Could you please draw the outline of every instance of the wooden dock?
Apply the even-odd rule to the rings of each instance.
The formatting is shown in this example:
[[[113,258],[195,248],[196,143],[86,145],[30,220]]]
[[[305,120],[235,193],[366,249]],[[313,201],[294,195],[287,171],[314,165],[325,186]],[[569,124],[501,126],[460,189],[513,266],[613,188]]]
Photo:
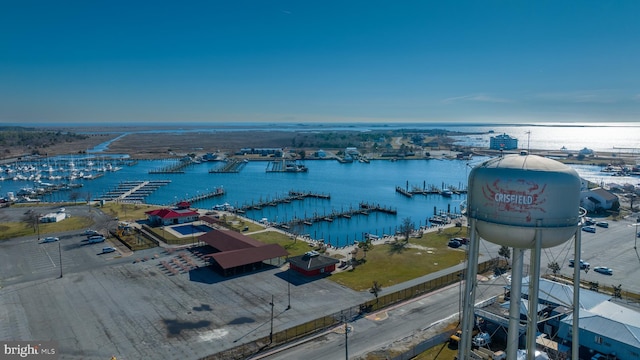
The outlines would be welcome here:
[[[289,191],[288,196],[281,197],[272,199],[272,200],[261,201],[257,203],[253,203],[249,204],[239,207],[236,211],[260,210],[264,207],[271,206],[275,206],[293,201],[299,201],[308,198],[326,199],[326,200],[330,199],[330,195],[326,194],[322,194],[309,192]]]
[[[406,190],[399,186],[396,186],[395,190],[396,192],[401,194],[407,197],[411,198],[413,195],[412,193]]]
[[[228,159],[222,167],[209,170],[209,173],[237,173],[241,171],[246,165],[249,162],[247,161],[235,159]]]
[[[170,180],[150,180],[146,181],[126,181],[122,182],[113,190],[109,191],[99,198],[97,200],[137,203],[142,203],[150,194],[154,192],[160,187],[170,183]]]
[[[221,196],[225,194],[225,190],[221,187],[219,187],[210,192],[201,194],[197,194],[197,195],[184,200],[182,200],[192,204],[202,200],[204,200],[215,197]]]
[[[181,160],[176,163],[165,167],[153,170],[151,170],[147,173],[152,174],[171,174],[184,173],[184,169],[189,166],[193,164],[193,161],[189,160]]]
[[[303,224],[309,226],[319,222],[332,222],[339,218],[351,219],[353,216],[360,215],[368,216],[372,212],[381,212],[395,215],[398,212],[393,208],[361,202],[358,208],[351,208],[347,210],[337,211],[333,211],[328,214],[314,214],[314,216],[303,218],[295,218],[287,222],[277,224],[274,226],[286,229],[290,228],[293,226]]]

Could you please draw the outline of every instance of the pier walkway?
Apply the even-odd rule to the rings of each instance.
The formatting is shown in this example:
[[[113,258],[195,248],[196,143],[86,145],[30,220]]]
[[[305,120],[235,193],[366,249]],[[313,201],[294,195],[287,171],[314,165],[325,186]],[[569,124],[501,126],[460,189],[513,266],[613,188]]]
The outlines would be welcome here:
[[[209,170],[209,173],[237,173],[245,167],[248,162],[248,161],[241,160],[235,159],[229,159],[222,167],[216,168]]]
[[[345,211],[333,211],[328,214],[314,214],[314,216],[305,218],[295,218],[287,222],[280,223],[273,225],[276,227],[287,230],[293,226],[302,224],[307,225],[311,225],[314,223],[323,221],[327,222],[331,222],[338,218],[344,218],[349,219],[353,216],[360,215],[368,216],[371,212],[381,212],[394,215],[397,215],[397,210],[389,207],[385,207],[377,204],[369,204],[361,201],[358,208],[351,208]]]
[[[262,201],[255,203],[250,204],[239,207],[236,211],[242,213],[243,213],[249,210],[260,210],[264,207],[269,206],[276,206],[280,204],[287,203],[297,200],[304,200],[305,198],[330,199],[330,195],[317,193],[307,192],[289,191],[288,196],[278,198],[274,198],[273,200]]]
[[[159,169],[149,171],[149,174],[168,174],[185,173],[184,169],[190,165],[194,164],[194,162],[190,160],[182,160],[176,163]]]
[[[201,194],[198,194],[185,200],[183,200],[192,204],[202,200],[204,200],[215,197],[221,196],[225,194],[225,190],[221,187],[219,187],[210,192]]]
[[[127,181],[119,183],[115,190],[109,191],[102,196],[98,198],[98,200],[123,202],[136,203],[140,203],[144,202],[144,199],[159,188],[159,187],[170,183],[170,180],[149,180],[147,181]]]

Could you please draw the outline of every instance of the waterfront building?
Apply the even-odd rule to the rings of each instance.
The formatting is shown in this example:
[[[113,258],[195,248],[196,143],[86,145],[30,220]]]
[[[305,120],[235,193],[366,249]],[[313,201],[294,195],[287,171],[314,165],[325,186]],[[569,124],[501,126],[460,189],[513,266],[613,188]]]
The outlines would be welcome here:
[[[187,223],[197,221],[200,215],[198,212],[188,209],[181,208],[173,209],[167,208],[163,208],[145,212],[148,218],[150,224],[154,226],[166,226],[170,225]]]
[[[512,150],[518,148],[518,139],[510,136],[506,134],[495,136],[490,137],[490,149],[495,150]]]

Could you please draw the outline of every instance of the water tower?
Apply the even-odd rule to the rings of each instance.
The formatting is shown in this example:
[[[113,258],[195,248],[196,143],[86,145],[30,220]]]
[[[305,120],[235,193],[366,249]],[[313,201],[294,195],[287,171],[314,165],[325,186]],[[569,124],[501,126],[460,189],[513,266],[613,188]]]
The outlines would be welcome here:
[[[581,182],[576,171],[560,162],[539,156],[523,153],[494,158],[474,167],[469,175],[467,207],[470,229],[469,261],[466,272],[465,292],[463,302],[462,336],[460,342],[459,359],[470,359],[471,337],[475,318],[474,311],[475,294],[480,237],[493,243],[513,248],[512,276],[507,345],[507,359],[515,359],[517,355],[519,335],[523,256],[525,249],[531,249],[529,292],[529,309],[526,340],[527,358],[534,359],[536,342],[537,310],[539,287],[541,249],[556,246],[576,235],[576,259],[579,259],[580,192]],[[574,305],[574,335],[577,335],[577,307]],[[577,289],[574,293],[574,303],[578,304]],[[574,343],[574,354],[577,354],[577,337]],[[576,267],[576,279],[579,279],[579,267]]]

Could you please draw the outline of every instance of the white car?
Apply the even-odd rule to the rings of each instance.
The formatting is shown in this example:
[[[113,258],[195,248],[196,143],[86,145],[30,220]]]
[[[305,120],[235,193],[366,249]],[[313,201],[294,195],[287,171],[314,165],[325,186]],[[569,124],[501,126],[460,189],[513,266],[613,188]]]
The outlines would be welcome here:
[[[613,275],[613,271],[611,268],[600,266],[598,266],[594,268],[594,271],[602,274],[609,275]]]
[[[59,238],[57,237],[47,237],[43,239],[42,238],[41,243],[47,243],[59,241]]]
[[[105,247],[102,249],[102,253],[109,253],[114,252],[117,250],[113,247]]]

